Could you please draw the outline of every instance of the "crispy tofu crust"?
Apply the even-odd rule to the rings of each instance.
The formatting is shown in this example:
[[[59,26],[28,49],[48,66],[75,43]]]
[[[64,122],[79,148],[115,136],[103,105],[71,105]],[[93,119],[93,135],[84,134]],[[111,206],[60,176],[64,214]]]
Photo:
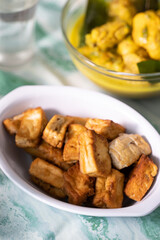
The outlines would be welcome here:
[[[120,208],[122,207],[123,197],[124,179],[124,174],[120,173],[118,170],[112,169],[111,173],[109,174],[107,178],[103,178],[99,177],[96,179],[95,195],[93,199],[93,205],[97,207],[104,208]]]
[[[124,191],[127,196],[131,199],[135,200],[136,201],[140,201],[144,196],[151,186],[153,182],[154,178],[157,174],[158,169],[157,167],[152,160],[147,156],[143,154],[140,158],[138,162],[130,174],[128,182],[126,184]]]
[[[79,139],[80,159],[79,157],[80,165],[80,169],[82,173],[87,174],[90,176],[95,177],[107,177],[107,176],[111,171],[111,160],[108,151],[108,144],[107,139],[102,136],[97,134],[92,130],[85,129],[87,130],[81,134],[80,133]]]
[[[78,161],[75,165],[70,168],[69,168],[67,172],[64,172],[64,187],[66,194],[67,194],[69,203],[77,205],[82,205],[86,200],[88,196],[92,196],[94,193],[94,178],[90,178],[89,176],[82,173],[81,172],[79,168],[79,164]]]
[[[73,123],[69,125],[68,132],[68,137],[67,135],[68,141],[70,139],[79,137],[80,134],[86,130],[86,129],[83,125],[79,124],[73,124]]]
[[[50,162],[64,170],[67,170],[71,165],[65,162],[64,163],[63,157],[63,153],[62,149],[56,148],[55,148],[49,144],[44,141],[42,141],[38,146],[33,148],[29,147],[28,148],[24,148],[25,151],[32,155],[32,156],[41,158],[46,160]]]
[[[21,137],[16,134],[15,139],[16,145],[21,148],[32,147],[36,147],[39,143],[40,139],[38,138],[34,140],[29,139]]]
[[[49,163],[42,159],[38,158],[36,158],[31,164],[29,171],[30,175],[39,179],[45,182],[46,183],[50,184],[52,186],[59,188],[63,188],[64,183],[63,174],[63,170],[57,167],[52,164]]]
[[[121,135],[112,141],[109,145],[109,152],[112,159],[112,162],[115,168],[120,169],[127,167],[136,162],[142,154],[144,154],[148,155],[151,153],[151,149],[150,146],[140,135],[136,134],[121,134]]]
[[[47,183],[46,183],[39,179],[33,176],[31,176],[31,180],[38,186],[51,196],[57,199],[63,199],[67,196],[66,195],[63,189],[54,187]]]
[[[71,122],[74,124],[79,124],[85,126],[86,122],[88,119],[89,118],[85,118],[72,116],[67,115],[67,118],[71,119]]]
[[[16,144],[17,146],[22,148],[27,147],[35,147],[39,143],[41,135],[47,123],[47,119],[44,111],[39,107],[38,107],[34,109],[28,109],[28,110],[24,112],[24,115],[21,121],[15,138]]]
[[[62,148],[64,142],[65,136],[67,129],[68,125],[72,122],[72,119],[65,116],[59,115],[54,115],[48,123],[45,129],[44,130],[42,138],[47,142],[54,147]]]
[[[47,123],[47,119],[45,113],[42,109],[43,108],[38,107],[34,109],[29,109],[25,112],[20,124],[20,126],[17,133],[18,136],[33,140],[37,139],[41,134],[45,127]]]
[[[63,157],[64,161],[71,162],[75,162],[79,160],[79,145],[78,140],[79,136],[82,132],[86,130],[87,129],[83,126],[79,124],[70,124],[68,129],[67,140],[64,146],[63,155]]]
[[[112,140],[116,138],[120,133],[124,133],[125,132],[125,128],[119,124],[116,123],[111,120],[95,119],[88,119],[85,125],[85,127],[91,130],[93,130],[98,134],[102,135],[108,139],[108,140]]]
[[[9,133],[9,134],[13,135],[16,134],[20,126],[21,121],[24,115],[24,113],[17,115],[12,118],[5,119],[3,122],[4,126]]]

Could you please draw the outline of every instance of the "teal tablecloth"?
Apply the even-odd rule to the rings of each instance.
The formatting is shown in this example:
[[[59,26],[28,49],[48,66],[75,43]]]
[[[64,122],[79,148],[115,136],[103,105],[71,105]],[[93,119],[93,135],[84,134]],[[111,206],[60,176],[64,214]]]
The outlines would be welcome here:
[[[160,239],[160,207],[148,216],[136,218],[106,218],[90,217],[73,214],[58,210],[48,206],[34,199],[25,193],[12,183],[0,170],[0,240],[75,240],[102,239],[123,240],[138,239],[142,240],[147,239],[156,240]],[[36,24],[37,54],[31,62],[19,69],[11,72],[0,71],[0,95],[3,96],[13,89],[21,85],[36,84],[69,85],[105,92],[103,90],[92,83],[78,72],[72,63],[64,44],[60,28],[60,20],[61,10],[66,0],[41,0],[38,5],[36,18],[37,20]],[[131,106],[143,115],[153,124],[156,129],[160,132],[160,97],[154,99],[134,100],[121,98],[121,100]]]

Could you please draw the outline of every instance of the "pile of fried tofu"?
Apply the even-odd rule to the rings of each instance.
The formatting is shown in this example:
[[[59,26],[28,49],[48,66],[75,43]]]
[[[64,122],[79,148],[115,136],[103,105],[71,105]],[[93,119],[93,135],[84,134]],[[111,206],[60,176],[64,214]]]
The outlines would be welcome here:
[[[30,166],[29,171],[32,181],[44,191],[55,198],[64,200],[76,205],[104,208],[119,208],[123,206],[124,196],[136,201],[140,201],[150,188],[156,175],[158,170],[156,165],[149,156],[151,153],[151,148],[148,142],[144,138],[137,134],[127,134],[125,128],[119,124],[109,120],[93,118],[84,118],[71,116],[67,116],[56,114],[48,121],[45,112],[41,107],[29,109],[11,118],[7,118],[3,122],[6,129],[11,135],[15,135],[15,142],[17,147],[22,148],[28,153],[33,156],[33,160]],[[126,178],[124,169],[128,169],[129,173]]]

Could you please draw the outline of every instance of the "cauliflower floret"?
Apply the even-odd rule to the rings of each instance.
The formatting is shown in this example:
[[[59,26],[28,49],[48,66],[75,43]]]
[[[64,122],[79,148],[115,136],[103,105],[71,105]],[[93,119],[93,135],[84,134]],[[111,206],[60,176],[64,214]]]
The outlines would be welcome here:
[[[119,43],[117,48],[117,52],[121,55],[125,55],[127,54],[136,52],[139,48],[139,46],[134,42],[130,36],[126,38]]]
[[[160,16],[154,11],[150,10],[150,11],[143,12],[136,15],[133,20],[133,29],[132,33],[133,39],[137,45],[138,45],[145,48],[152,59],[159,60],[160,60]]]
[[[126,72],[137,73],[139,73],[139,70],[137,66],[137,63],[147,60],[149,57],[147,52],[144,48],[140,47],[134,42],[130,36],[129,37],[125,39],[121,42],[120,42],[118,46],[117,51],[121,56],[122,54],[123,62],[124,60],[125,70]]]
[[[97,47],[101,50],[104,51],[108,49],[113,47],[125,38],[130,32],[130,28],[126,22],[120,20],[116,20],[112,22],[107,22],[107,23],[99,27],[94,28],[90,33],[86,35],[86,40],[85,38],[86,44],[90,47]]]
[[[137,12],[136,8],[133,3],[129,0],[115,0],[111,1],[111,2],[109,6],[109,16],[118,18],[122,20],[123,20],[129,24],[133,23],[132,22],[132,20],[134,16]]]
[[[96,64],[106,68],[110,70],[122,72],[124,69],[124,65],[122,57],[114,51],[109,50],[107,51],[101,51],[96,47],[83,46],[77,50],[86,57]]]

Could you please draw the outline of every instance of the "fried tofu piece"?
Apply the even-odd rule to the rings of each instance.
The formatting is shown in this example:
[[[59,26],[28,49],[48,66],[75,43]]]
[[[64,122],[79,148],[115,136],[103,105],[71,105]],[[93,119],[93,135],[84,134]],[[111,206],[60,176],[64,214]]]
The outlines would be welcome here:
[[[58,188],[54,187],[51,185],[33,176],[31,176],[31,180],[38,186],[47,193],[51,196],[57,199],[63,199],[67,196],[66,195],[64,191],[63,188]]]
[[[108,140],[112,140],[117,137],[120,133],[124,133],[125,132],[125,128],[119,124],[116,123],[111,120],[95,119],[88,119],[85,125],[85,127],[91,130],[93,130],[98,134],[102,135],[108,139]]]
[[[108,144],[107,139],[102,136],[97,134],[92,130],[85,129],[87,130],[80,134],[79,139],[79,143],[80,159],[79,157],[80,165],[80,169],[82,173],[87,174],[92,177],[107,177],[107,176],[111,171],[111,160],[108,151]]]
[[[71,162],[75,162],[79,160],[79,147],[78,138],[80,134],[86,130],[87,129],[83,126],[79,124],[70,124],[68,130],[67,138],[67,142],[65,143],[63,153],[63,157],[64,161]]]
[[[15,138],[16,144],[17,146],[22,148],[27,147],[35,147],[39,143],[43,130],[45,127],[47,123],[47,119],[44,111],[39,107],[38,107],[34,109],[29,109],[26,111],[25,112],[23,117],[20,123],[20,125]]]
[[[34,140],[25,138],[18,135],[16,135],[15,138],[16,145],[20,148],[31,147],[36,147],[39,143],[40,139],[38,138]]]
[[[80,117],[72,116],[67,115],[67,118],[71,119],[73,125],[74,124],[79,124],[85,126],[86,122],[88,119],[89,118],[84,118]]]
[[[104,208],[120,208],[122,207],[123,197],[124,179],[124,174],[123,174],[117,170],[113,169],[112,170],[110,174],[109,174],[107,178],[103,178],[99,177],[96,179],[95,191],[95,195],[93,199],[93,205],[97,207]]]
[[[124,191],[127,196],[131,199],[135,200],[136,201],[140,201],[144,196],[147,192],[151,186],[153,182],[154,178],[157,174],[158,169],[156,165],[149,157],[143,154],[140,158],[136,165],[130,174],[128,182],[126,184]]]
[[[65,116],[59,115],[54,115],[48,123],[45,129],[44,130],[42,138],[47,142],[54,147],[62,148],[64,141],[66,132],[68,125],[72,122],[72,118],[69,118]]]
[[[118,169],[122,169],[126,167],[128,167],[137,161],[141,155],[142,154],[144,154],[149,155],[151,152],[151,148],[150,146],[140,135],[136,134],[121,134],[118,138],[114,139],[109,145],[109,151],[114,167]]]
[[[88,196],[92,196],[94,193],[94,178],[90,178],[88,175],[81,173],[80,168],[79,170],[79,165],[78,161],[75,165],[70,168],[69,168],[67,172],[64,172],[64,187],[65,191],[68,196],[68,199],[69,203],[77,205],[81,205],[86,201]]]
[[[9,134],[13,135],[16,134],[20,126],[21,121],[24,115],[24,113],[17,115],[12,118],[5,119],[3,122],[4,125],[6,129],[9,133]]]
[[[36,158],[31,164],[29,171],[30,175],[39,179],[46,183],[47,183],[54,187],[59,188],[63,188],[64,183],[63,174],[64,171],[57,167],[52,164],[49,163],[42,159],[38,158]]]
[[[55,148],[49,144],[44,141],[42,141],[37,147],[31,148],[33,147],[28,148],[24,148],[25,151],[32,155],[32,156],[41,158],[46,160],[50,162],[64,170],[67,170],[71,165],[65,162],[64,163],[63,157],[63,153],[62,149]]]

